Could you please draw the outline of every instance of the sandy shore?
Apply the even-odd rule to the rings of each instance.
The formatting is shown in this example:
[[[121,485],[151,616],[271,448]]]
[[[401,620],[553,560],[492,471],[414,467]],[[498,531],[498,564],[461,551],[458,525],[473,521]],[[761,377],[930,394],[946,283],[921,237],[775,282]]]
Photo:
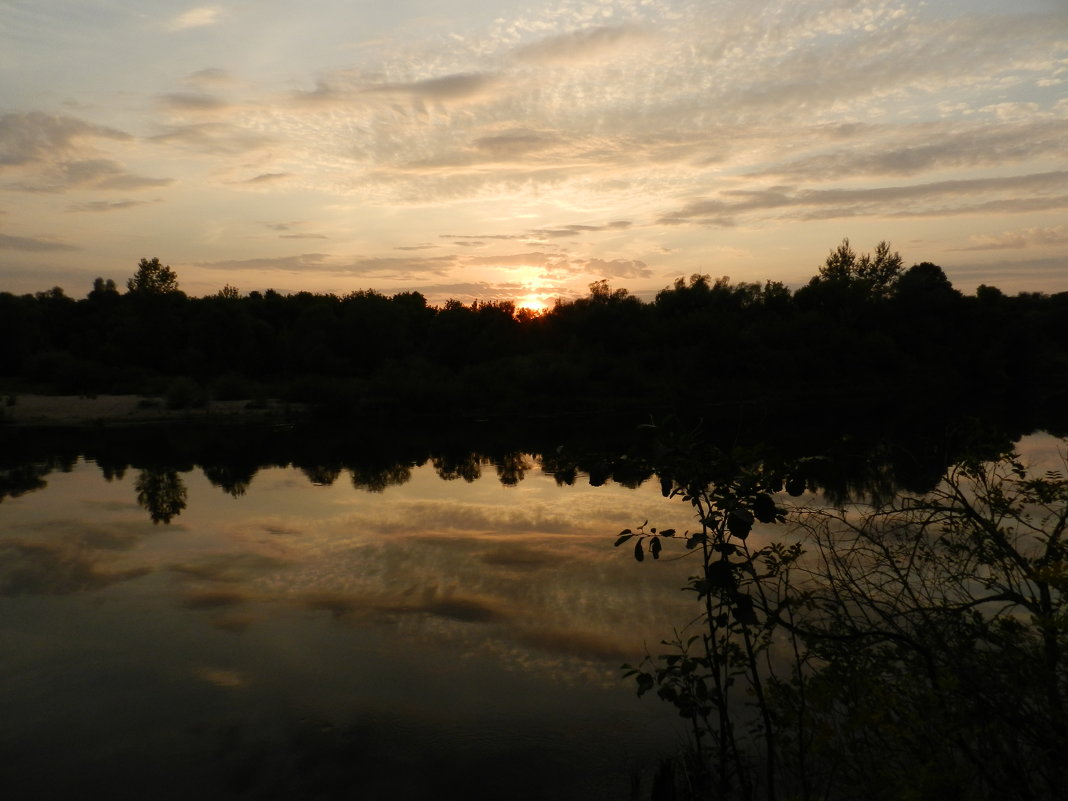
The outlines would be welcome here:
[[[134,395],[61,396],[20,394],[15,396],[15,405],[6,405],[7,396],[0,394],[0,417],[6,425],[27,426],[74,426],[90,424],[125,424],[193,420],[205,422],[249,422],[283,420],[291,412],[299,411],[299,405],[283,404],[273,401],[268,401],[265,408],[247,408],[248,400],[214,401],[202,408],[173,410],[166,408],[164,400]]]

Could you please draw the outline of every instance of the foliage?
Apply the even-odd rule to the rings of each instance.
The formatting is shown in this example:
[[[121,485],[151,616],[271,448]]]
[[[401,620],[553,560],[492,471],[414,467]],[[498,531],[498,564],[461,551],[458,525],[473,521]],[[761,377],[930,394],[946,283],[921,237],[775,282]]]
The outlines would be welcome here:
[[[813,511],[803,520],[813,548],[811,610],[804,623],[805,637],[823,667],[811,680],[822,691],[805,712],[810,726],[826,732],[818,753],[851,756],[839,766],[839,782],[870,798],[895,798],[927,785],[931,794],[950,777],[964,798],[1061,798],[1068,789],[1063,753],[1068,746],[1068,718],[1065,707],[1068,690],[1068,482],[1063,471],[1030,475],[1014,453],[993,462],[963,461],[930,494],[902,496],[892,504],[856,515],[846,511]],[[851,691],[828,693],[828,680]]]
[[[792,798],[865,799],[939,798],[1016,799],[1064,797],[1068,786],[1063,754],[1068,746],[1068,478],[1063,470],[1033,476],[1011,452],[993,461],[961,459],[930,492],[905,494],[886,504],[810,508],[789,514],[801,539],[750,548],[751,526],[784,518],[771,492],[784,488],[792,495],[804,491],[803,462],[786,471],[705,450],[698,460],[672,458],[662,464],[683,472],[659,472],[665,495],[690,501],[701,528],[694,533],[657,532],[646,525],[620,533],[616,546],[635,541],[634,557],[664,558],[665,543],[681,541],[702,560],[685,590],[695,592],[701,609],[693,627],[665,643],[670,650],[625,671],[636,679],[639,695],[654,690],[692,721],[694,748],[689,775],[692,798],[712,789],[718,798],[776,798],[783,790]],[[740,685],[753,712],[730,702]]]
[[[174,292],[178,290],[177,274],[168,266],[163,266],[157,256],[149,260],[143,257],[139,263],[137,271],[127,282],[128,292],[146,295],[156,295]],[[98,291],[99,287],[94,284],[94,291]]]
[[[642,562],[646,552],[658,560],[665,548],[679,541],[697,560],[697,568],[684,589],[694,593],[701,610],[696,620],[665,643],[671,651],[649,658],[639,667],[624,665],[625,675],[636,677],[639,696],[653,689],[689,720],[695,744],[690,782],[698,797],[708,791],[719,797],[752,797],[760,785],[770,800],[775,798],[779,771],[778,734],[766,692],[771,675],[765,667],[784,604],[790,570],[801,554],[801,546],[774,543],[752,548],[750,538],[756,525],[784,522],[786,510],[778,505],[774,496],[785,488],[792,494],[804,492],[805,480],[799,473],[772,467],[738,448],[731,454],[703,444],[693,432],[676,433],[664,429],[656,460],[663,495],[690,503],[699,527],[693,533],[642,526],[622,531],[614,542],[617,547],[634,540],[633,557]],[[736,711],[739,696],[748,697],[758,716],[749,727],[762,746],[763,772],[755,776],[751,756],[745,752],[748,739]]]
[[[177,290],[177,276],[155,258],[141,260],[125,294],[109,279],[97,278],[85,298],[73,299],[59,289],[19,296],[0,292],[0,379],[16,390],[79,393],[144,393],[182,376],[212,387],[223,377],[275,397],[311,397],[338,414],[377,412],[485,416],[615,410],[677,415],[818,418],[866,417],[875,420],[935,397],[956,415],[995,418],[1006,408],[1042,415],[1061,408],[1068,389],[1068,294],[1008,296],[990,288],[968,297],[954,289],[939,266],[924,262],[902,271],[900,258],[882,242],[872,254],[859,254],[844,242],[808,284],[793,291],[777,282],[751,283],[694,274],[645,301],[603,281],[592,283],[588,296],[561,301],[541,315],[521,314],[509,302],[450,301],[437,308],[415,291],[386,296],[368,289],[344,295],[253,291],[243,294],[230,285],[209,297],[188,297]]]

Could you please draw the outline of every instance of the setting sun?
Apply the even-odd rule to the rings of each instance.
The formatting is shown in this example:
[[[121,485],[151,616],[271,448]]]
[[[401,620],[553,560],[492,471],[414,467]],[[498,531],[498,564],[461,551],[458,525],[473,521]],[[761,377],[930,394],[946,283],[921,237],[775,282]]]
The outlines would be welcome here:
[[[517,311],[525,310],[531,312],[536,315],[544,314],[549,308],[549,304],[544,300],[536,295],[528,295],[521,298],[517,299],[516,304]]]

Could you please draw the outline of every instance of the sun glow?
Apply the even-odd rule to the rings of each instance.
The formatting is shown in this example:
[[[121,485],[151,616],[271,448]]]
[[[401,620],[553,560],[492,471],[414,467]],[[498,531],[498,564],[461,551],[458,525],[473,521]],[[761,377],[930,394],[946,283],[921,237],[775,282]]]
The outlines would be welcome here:
[[[544,314],[549,309],[549,304],[537,295],[528,295],[516,300],[516,310],[521,311],[525,310],[536,315]]]

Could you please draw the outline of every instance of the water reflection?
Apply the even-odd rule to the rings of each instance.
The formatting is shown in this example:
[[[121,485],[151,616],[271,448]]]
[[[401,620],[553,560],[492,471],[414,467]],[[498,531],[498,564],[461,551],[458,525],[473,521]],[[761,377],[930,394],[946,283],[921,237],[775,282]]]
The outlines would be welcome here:
[[[138,504],[149,512],[152,522],[168,524],[187,507],[187,491],[184,483],[176,470],[170,469],[152,468],[141,470],[135,482]]]
[[[254,473],[153,465],[121,470],[82,460],[49,475],[46,488],[6,499],[0,510],[0,614],[6,623],[0,714],[0,747],[20,760],[3,778],[19,797],[77,797],[88,787],[126,798],[157,776],[169,784],[159,797],[402,797],[384,790],[408,787],[412,797],[479,797],[523,779],[508,797],[625,798],[631,773],[676,738],[670,713],[637,704],[617,675],[617,664],[638,654],[685,605],[671,601],[681,573],[643,576],[604,547],[604,530],[661,505],[655,485],[641,491],[560,484],[528,454],[514,453],[498,465],[483,456],[328,467],[260,466]]]
[[[18,797],[82,797],[87,787],[103,788],[114,797],[142,797],[151,784],[159,797],[264,798],[542,797],[588,799],[628,797],[632,774],[652,771],[659,753],[672,753],[681,739],[670,707],[637,703],[616,670],[692,615],[692,599],[676,591],[691,570],[686,560],[646,569],[612,551],[609,534],[647,518],[682,530],[693,524],[684,504],[664,504],[650,457],[631,441],[609,443],[541,434],[516,445],[486,433],[398,441],[393,449],[359,431],[318,439],[297,431],[183,431],[86,433],[75,442],[12,433],[0,457],[0,604],[5,656],[0,694],[0,749],[13,758],[3,780]],[[837,492],[882,491],[932,475],[954,451],[948,447],[870,449],[825,441],[828,456],[810,463],[809,486]]]
[[[316,486],[331,486],[346,474],[354,489],[378,493],[410,481],[415,469],[427,465],[443,481],[475,482],[490,465],[500,484],[516,488],[536,466],[564,487],[579,480],[595,488],[610,483],[636,488],[654,475],[656,445],[645,441],[633,424],[619,424],[606,430],[586,431],[556,427],[505,436],[488,427],[465,430],[372,429],[322,430],[299,428],[156,428],[147,438],[140,429],[61,431],[0,430],[0,501],[43,489],[51,473],[68,471],[81,455],[96,464],[107,481],[121,481],[129,469],[137,469],[136,498],[154,522],[168,524],[180,516],[189,502],[182,478],[197,467],[213,486],[236,498],[246,494],[261,471],[279,467],[294,467]],[[951,435],[917,424],[909,427],[834,437],[815,431],[776,438],[774,449],[762,445],[758,458],[771,462],[803,459],[806,483],[837,502],[853,496],[889,498],[902,489],[921,492],[933,486],[948,467],[964,455],[988,456],[1002,451],[1025,432],[977,425],[962,426]],[[736,446],[736,438],[708,436],[711,446],[729,451]]]

